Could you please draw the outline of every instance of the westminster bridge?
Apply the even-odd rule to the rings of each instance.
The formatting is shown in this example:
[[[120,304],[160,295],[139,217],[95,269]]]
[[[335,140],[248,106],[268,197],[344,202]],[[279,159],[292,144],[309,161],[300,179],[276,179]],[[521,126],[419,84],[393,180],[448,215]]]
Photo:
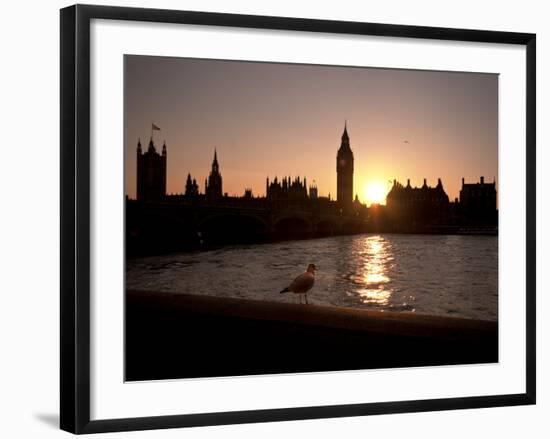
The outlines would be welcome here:
[[[193,202],[173,200],[163,202],[147,203],[130,200],[126,201],[126,231],[127,249],[130,254],[134,253],[194,249],[217,245],[262,242],[284,239],[302,239],[315,237],[359,233],[367,230],[366,210],[361,207],[345,212],[333,201],[328,203],[288,204],[267,203],[264,199],[237,200],[223,199],[214,203],[209,203],[204,200]]]

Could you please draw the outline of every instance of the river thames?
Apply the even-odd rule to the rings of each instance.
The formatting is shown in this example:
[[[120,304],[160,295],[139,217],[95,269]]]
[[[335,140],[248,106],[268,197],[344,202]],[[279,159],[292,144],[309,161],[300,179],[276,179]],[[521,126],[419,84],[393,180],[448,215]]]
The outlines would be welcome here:
[[[126,260],[126,288],[191,294],[298,303],[298,296],[278,293],[312,262],[318,267],[314,288],[308,293],[309,304],[359,308],[389,312],[413,312],[421,314],[489,320],[498,320],[498,236],[371,234],[356,235],[252,245],[224,247],[216,250],[181,253]]]

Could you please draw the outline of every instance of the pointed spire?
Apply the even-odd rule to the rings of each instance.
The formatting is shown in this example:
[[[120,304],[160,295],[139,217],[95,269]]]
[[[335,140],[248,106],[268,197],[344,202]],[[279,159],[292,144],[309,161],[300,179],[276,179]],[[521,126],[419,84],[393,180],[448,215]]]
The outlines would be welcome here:
[[[346,140],[349,141],[349,136],[347,130],[347,118],[345,121],[344,133],[343,131],[342,137],[342,141]]]
[[[212,162],[211,169],[212,167],[211,173],[218,174],[219,172],[219,166],[217,158],[217,151],[215,147],[213,162],[212,160]]]
[[[338,155],[343,154],[347,157],[350,157],[352,161],[353,159],[353,154],[351,150],[349,136],[347,130],[347,121],[346,119],[343,133],[341,137],[341,143],[340,147],[338,151]],[[340,161],[340,155],[337,159],[339,163]]]

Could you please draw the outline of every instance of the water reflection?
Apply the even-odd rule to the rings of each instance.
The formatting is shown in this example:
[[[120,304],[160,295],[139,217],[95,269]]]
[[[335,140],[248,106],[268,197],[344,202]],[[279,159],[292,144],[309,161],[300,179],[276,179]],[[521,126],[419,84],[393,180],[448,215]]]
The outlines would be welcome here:
[[[310,263],[314,263],[319,267],[314,287],[308,298],[313,305],[352,307],[390,312],[411,311],[424,314],[496,320],[498,315],[498,237],[419,235],[368,235],[364,234],[258,245],[228,247],[212,251],[176,254],[129,260],[127,264],[127,286],[131,288],[164,291],[186,294],[195,294],[297,303],[295,295],[282,295],[277,293]]]
[[[391,263],[393,259],[391,252],[391,244],[381,236],[366,236],[361,243],[362,247],[359,257],[360,259],[361,279],[360,286],[357,290],[362,303],[371,305],[384,306],[389,304],[392,294],[392,289],[387,286],[390,280],[389,274]]]

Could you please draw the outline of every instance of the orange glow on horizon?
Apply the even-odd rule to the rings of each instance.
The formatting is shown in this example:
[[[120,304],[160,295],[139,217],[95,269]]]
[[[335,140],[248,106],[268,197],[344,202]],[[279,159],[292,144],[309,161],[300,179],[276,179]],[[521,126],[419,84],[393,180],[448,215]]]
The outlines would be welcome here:
[[[421,186],[424,178],[432,188],[440,177],[450,201],[459,197],[462,178],[473,183],[483,175],[487,178],[498,177],[498,76],[494,74],[361,68],[354,67],[127,55],[125,72],[124,137],[125,192],[131,198],[136,198],[137,168],[136,150],[138,139],[142,140],[143,150],[147,149],[152,119],[162,130],[153,132],[156,149],[159,153],[165,140],[167,147],[167,171],[166,190],[168,194],[184,194],[188,174],[197,181],[199,192],[203,194],[216,148],[223,183],[222,192],[232,196],[244,196],[245,188],[251,189],[254,197],[265,196],[266,178],[306,177],[309,186],[315,180],[319,196],[337,198],[336,156],[346,120],[351,149],[354,156],[353,196],[368,206],[373,203],[383,203],[394,179],[405,185],[409,178],[412,186]]]
[[[387,193],[386,186],[383,182],[376,180],[365,182],[363,189],[363,199],[365,203],[369,206],[372,204],[385,204],[386,198]]]

